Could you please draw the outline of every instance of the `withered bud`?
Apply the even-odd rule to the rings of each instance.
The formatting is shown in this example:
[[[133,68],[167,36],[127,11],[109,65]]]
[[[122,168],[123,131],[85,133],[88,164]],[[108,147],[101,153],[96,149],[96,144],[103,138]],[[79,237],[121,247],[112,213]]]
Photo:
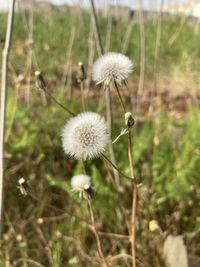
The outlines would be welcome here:
[[[44,90],[45,90],[47,86],[45,80],[40,71],[36,71],[35,73],[36,81],[36,86],[41,89]]]
[[[125,126],[129,128],[133,127],[133,126],[135,123],[135,121],[133,117],[131,112],[126,112],[125,117]]]
[[[81,62],[78,63],[78,64],[80,71],[80,77],[79,77],[81,81],[86,79],[86,74],[84,64]]]

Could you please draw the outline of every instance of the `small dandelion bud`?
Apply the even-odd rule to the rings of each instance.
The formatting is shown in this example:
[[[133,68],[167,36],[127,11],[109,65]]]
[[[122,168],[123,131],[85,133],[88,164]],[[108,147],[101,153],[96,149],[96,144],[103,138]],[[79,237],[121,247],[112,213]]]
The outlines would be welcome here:
[[[96,113],[90,112],[83,112],[77,116],[70,119],[66,124],[62,132],[62,145],[65,153],[79,160],[83,160],[97,158],[100,154],[104,152],[106,144],[108,144],[109,138],[105,121],[103,117]]]
[[[125,126],[129,128],[133,127],[133,126],[135,123],[135,121],[131,113],[132,112],[127,112],[125,115]]]
[[[97,84],[114,82],[117,84],[122,85],[122,84],[127,82],[128,77],[133,70],[133,64],[131,60],[129,58],[122,54],[113,52],[110,52],[102,56],[94,63],[93,70],[93,79]]]
[[[80,70],[80,80],[85,80],[86,78],[86,74],[84,64],[81,62],[78,63]]]
[[[47,86],[43,76],[42,75],[40,71],[36,71],[35,73],[36,79],[36,86],[41,89],[44,90]]]

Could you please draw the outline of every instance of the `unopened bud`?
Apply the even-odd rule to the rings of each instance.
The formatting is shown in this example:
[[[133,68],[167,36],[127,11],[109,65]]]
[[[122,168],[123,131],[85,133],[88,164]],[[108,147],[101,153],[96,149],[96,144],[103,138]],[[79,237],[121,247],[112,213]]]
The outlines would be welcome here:
[[[40,71],[36,71],[35,73],[36,79],[36,86],[41,89],[44,90],[47,86],[45,81]]]
[[[135,121],[133,117],[131,112],[126,112],[125,115],[125,126],[129,128],[133,127],[133,126],[135,123]]]
[[[78,63],[80,70],[80,80],[85,80],[86,78],[86,74],[84,64],[81,62]]]

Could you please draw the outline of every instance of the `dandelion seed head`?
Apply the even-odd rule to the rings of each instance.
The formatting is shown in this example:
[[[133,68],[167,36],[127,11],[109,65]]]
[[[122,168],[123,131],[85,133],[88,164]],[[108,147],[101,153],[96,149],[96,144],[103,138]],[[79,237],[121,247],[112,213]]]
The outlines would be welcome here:
[[[93,68],[93,80],[98,84],[103,82],[106,83],[113,81],[120,85],[127,81],[128,77],[133,70],[133,64],[131,60],[126,56],[120,53],[110,52],[102,56],[94,63]]]
[[[63,130],[62,135],[62,145],[65,153],[77,159],[84,159],[82,160],[91,159],[97,157],[105,150],[105,146],[107,145],[109,138],[105,121],[103,117],[96,113],[90,112],[84,112],[69,120],[66,124]]]
[[[72,177],[71,182],[71,186],[73,191],[78,192],[82,192],[88,189],[89,187],[90,189],[91,183],[91,178],[89,176],[82,174],[81,175],[77,175]]]

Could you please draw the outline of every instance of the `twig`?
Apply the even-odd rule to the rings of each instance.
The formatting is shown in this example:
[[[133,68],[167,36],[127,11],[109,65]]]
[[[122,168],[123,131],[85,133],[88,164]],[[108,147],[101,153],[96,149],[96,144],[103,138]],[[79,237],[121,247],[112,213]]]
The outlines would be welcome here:
[[[109,265],[106,260],[103,252],[102,247],[101,240],[100,240],[98,232],[95,225],[95,221],[92,207],[91,202],[91,200],[88,200],[88,208],[91,221],[92,227],[91,225],[91,230],[92,230],[95,236],[95,238],[96,240],[98,253],[101,260],[102,264],[103,267],[109,267]]]
[[[34,226],[39,238],[43,244],[43,245],[45,248],[47,255],[48,260],[49,262],[49,266],[52,266],[53,267],[53,259],[51,250],[50,246],[43,233],[39,226],[38,226],[34,224]]]
[[[12,32],[13,26],[14,14],[15,0],[12,0],[10,6],[9,12],[8,15],[8,19],[6,37],[5,44],[2,55],[2,80],[1,95],[1,99],[0,130],[0,233],[2,229],[2,212],[3,192],[3,188],[4,168],[4,149],[5,121],[6,107],[7,93],[7,89],[8,69],[8,61],[11,42]]]

